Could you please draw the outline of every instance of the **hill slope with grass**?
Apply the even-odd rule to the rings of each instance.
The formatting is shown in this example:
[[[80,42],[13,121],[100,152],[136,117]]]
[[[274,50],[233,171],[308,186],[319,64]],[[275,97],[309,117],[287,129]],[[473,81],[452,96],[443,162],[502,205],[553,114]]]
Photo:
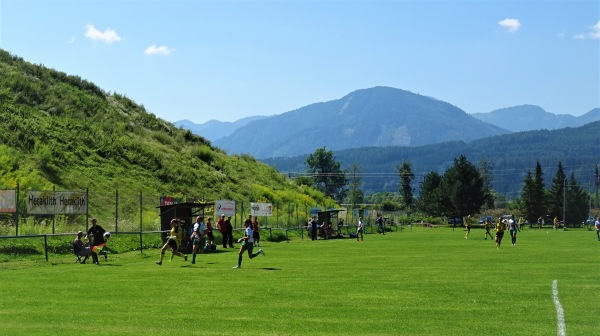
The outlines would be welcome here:
[[[227,199],[263,200],[312,204],[327,204],[321,193],[308,188],[295,186],[273,169],[249,156],[228,156],[205,139],[148,113],[143,106],[120,94],[106,92],[94,84],[79,77],[31,63],[0,49],[0,189],[15,188],[18,184],[22,190],[86,190],[131,190],[160,195],[202,197],[208,200]]]

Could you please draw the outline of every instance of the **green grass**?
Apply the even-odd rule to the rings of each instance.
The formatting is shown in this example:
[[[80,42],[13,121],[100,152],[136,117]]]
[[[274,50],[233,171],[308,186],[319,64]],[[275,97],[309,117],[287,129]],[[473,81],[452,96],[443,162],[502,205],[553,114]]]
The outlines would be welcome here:
[[[429,229],[414,228],[410,231],[389,233],[385,236],[369,234],[362,243],[351,239],[316,241],[295,239],[290,242],[263,243],[267,256],[249,260],[245,254],[242,270],[231,269],[237,262],[237,252],[231,249],[208,255],[199,255],[199,264],[193,265],[178,258],[157,267],[158,249],[110,255],[108,262],[101,261],[101,266],[75,264],[72,256],[53,256],[49,263],[35,259],[0,263],[0,293],[3,303],[0,307],[0,334],[23,335],[64,335],[83,334],[106,335],[232,335],[341,335],[552,335],[557,333],[557,318],[552,296],[552,280],[558,280],[559,297],[565,313],[566,332],[570,335],[589,335],[597,333],[597,308],[600,301],[600,284],[597,280],[600,244],[592,231],[527,230],[519,234],[517,247],[510,247],[510,237],[505,237],[503,247],[498,251],[491,240],[483,241],[483,230],[473,229],[469,240],[463,239],[464,230],[443,228]]]

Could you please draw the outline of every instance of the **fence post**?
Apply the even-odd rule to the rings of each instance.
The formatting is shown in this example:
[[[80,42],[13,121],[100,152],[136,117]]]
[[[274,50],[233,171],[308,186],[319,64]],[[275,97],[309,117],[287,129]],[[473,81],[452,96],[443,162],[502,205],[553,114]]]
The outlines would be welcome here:
[[[140,253],[143,254],[143,238],[142,234],[143,230],[142,223],[143,203],[143,195],[141,190],[140,192]]]
[[[18,236],[19,220],[19,200],[20,190],[20,186],[21,185],[17,184],[16,197],[15,203],[16,207],[14,215],[16,224],[16,227],[15,236]]]
[[[118,189],[114,192],[116,193],[115,196],[115,232],[118,232],[118,208],[119,202],[118,193]]]
[[[48,249],[47,236],[45,233],[44,237],[44,241],[45,257],[47,263],[49,259],[48,256]]]

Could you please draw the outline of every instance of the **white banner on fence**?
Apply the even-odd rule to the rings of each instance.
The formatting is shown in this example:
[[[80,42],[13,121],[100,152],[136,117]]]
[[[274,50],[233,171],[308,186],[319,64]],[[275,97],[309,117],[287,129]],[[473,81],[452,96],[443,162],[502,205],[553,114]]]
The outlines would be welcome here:
[[[27,191],[27,214],[87,214],[87,192],[73,192],[65,191],[61,192],[53,191]]]
[[[15,213],[16,211],[16,190],[0,190],[0,213]]]
[[[218,200],[216,201],[215,202],[215,218],[220,218],[221,215],[224,215],[228,217],[232,217],[235,216],[236,209],[236,205],[235,201],[231,200]]]
[[[251,202],[251,210],[250,214],[253,216],[257,216],[266,217],[272,216],[272,204],[270,203],[265,203]]]

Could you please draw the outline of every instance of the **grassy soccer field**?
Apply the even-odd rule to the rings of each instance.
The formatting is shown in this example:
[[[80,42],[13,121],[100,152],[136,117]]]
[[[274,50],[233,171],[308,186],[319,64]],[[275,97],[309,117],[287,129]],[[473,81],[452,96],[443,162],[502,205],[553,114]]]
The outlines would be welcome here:
[[[558,321],[552,286],[557,279],[558,299],[564,310],[564,323],[568,335],[587,335],[598,334],[600,244],[594,231],[561,231],[528,229],[518,235],[517,247],[510,246],[510,237],[505,237],[502,248],[497,251],[492,240],[483,241],[483,230],[473,228],[470,240],[465,240],[463,229],[434,228],[430,230],[415,228],[385,235],[367,234],[364,243],[349,239],[314,241],[297,239],[288,243],[262,243],[267,256],[249,260],[245,255],[242,269],[232,269],[237,260],[237,251],[231,249],[208,255],[200,255],[195,266],[176,257],[171,263],[166,256],[163,266],[157,266],[158,250],[112,255],[101,266],[73,264],[74,257],[51,258],[51,262],[21,261],[0,264],[0,335],[272,335],[343,334],[368,335],[556,335]]]

